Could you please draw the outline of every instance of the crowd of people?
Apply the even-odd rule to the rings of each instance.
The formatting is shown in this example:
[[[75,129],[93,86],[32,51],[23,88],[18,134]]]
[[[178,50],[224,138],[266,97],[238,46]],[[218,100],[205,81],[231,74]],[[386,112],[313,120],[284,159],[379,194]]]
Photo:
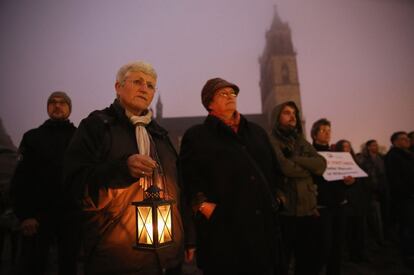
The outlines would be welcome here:
[[[183,136],[179,152],[174,149],[165,129],[156,122],[149,107],[156,93],[157,73],[149,63],[133,62],[120,67],[116,75],[114,101],[109,107],[91,112],[76,128],[69,120],[73,104],[68,94],[62,91],[52,92],[47,101],[48,119],[40,126],[25,133],[18,150],[1,145],[1,158],[18,164],[2,166],[1,193],[0,246],[8,233],[13,247],[12,260],[16,267],[12,274],[46,274],[50,247],[56,247],[58,258],[58,274],[78,274],[78,261],[82,255],[83,267],[82,274],[182,274],[182,264],[195,261],[204,274],[319,275],[340,275],[343,259],[359,263],[366,260],[366,245],[370,241],[382,246],[391,241],[399,244],[402,259],[408,267],[414,269],[414,133],[401,131],[391,134],[391,149],[383,156],[375,139],[367,140],[361,153],[356,154],[348,140],[342,139],[333,144],[331,138],[332,123],[324,117],[313,123],[311,133],[312,143],[307,141],[303,132],[299,108],[292,100],[274,107],[270,134],[241,114],[237,110],[238,85],[221,78],[214,78],[207,81],[201,91],[201,101],[207,112],[204,122],[189,128]],[[137,217],[132,203],[146,200],[147,191],[155,187],[161,191],[161,199],[173,201],[171,222],[173,237],[169,245],[155,249],[137,249]],[[337,181],[324,178],[327,162],[320,152],[347,152],[368,176],[359,178],[347,175]]]

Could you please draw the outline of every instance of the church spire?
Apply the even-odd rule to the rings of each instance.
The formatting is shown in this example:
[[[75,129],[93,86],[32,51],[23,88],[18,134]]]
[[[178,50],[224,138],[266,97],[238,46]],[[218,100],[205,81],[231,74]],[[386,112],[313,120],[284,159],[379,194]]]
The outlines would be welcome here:
[[[156,105],[156,119],[159,120],[163,118],[163,105],[161,101],[161,95],[159,95]]]
[[[293,46],[291,42],[291,31],[289,25],[281,20],[276,5],[274,7],[274,14],[272,23],[270,28],[266,34],[267,44],[267,48],[268,54],[273,54],[277,55],[284,54],[295,54]]]
[[[276,3],[273,8],[274,8],[274,12],[273,21],[271,25],[271,29],[276,29],[282,25],[283,25],[283,23],[280,18],[278,12]]]

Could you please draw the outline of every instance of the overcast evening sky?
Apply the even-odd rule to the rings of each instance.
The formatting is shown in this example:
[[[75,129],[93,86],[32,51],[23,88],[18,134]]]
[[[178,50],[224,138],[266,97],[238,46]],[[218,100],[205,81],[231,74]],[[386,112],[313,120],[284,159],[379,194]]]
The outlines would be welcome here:
[[[2,41],[0,45],[1,87],[0,96],[0,116],[15,145],[19,144],[24,132],[39,125],[47,119],[46,102],[48,95],[55,90],[66,90],[73,102],[72,120],[76,125],[93,110],[107,107],[115,98],[114,83],[116,71],[122,64],[135,60],[144,60],[153,64],[158,73],[158,92],[164,106],[164,117],[193,116],[207,115],[200,100],[201,89],[207,79],[218,76],[238,84],[241,89],[238,108],[242,114],[261,113],[258,59],[265,47],[265,35],[272,21],[275,3],[281,19],[290,25],[294,47],[297,53],[299,81],[308,137],[311,123],[324,116],[333,122],[333,143],[342,138],[349,139],[357,151],[362,142],[375,137],[382,146],[388,146],[391,133],[398,130],[414,131],[414,0],[251,0],[73,0],[69,1],[43,0],[0,0],[0,26]]]

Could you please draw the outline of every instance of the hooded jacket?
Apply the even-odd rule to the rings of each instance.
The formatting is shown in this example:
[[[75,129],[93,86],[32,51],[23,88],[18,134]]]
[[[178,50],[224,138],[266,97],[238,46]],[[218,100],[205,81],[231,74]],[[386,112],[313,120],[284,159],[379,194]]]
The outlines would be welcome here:
[[[314,175],[322,175],[326,168],[326,162],[324,158],[318,154],[311,144],[304,139],[299,110],[294,102],[290,101],[279,105],[274,108],[272,113],[273,125],[270,139],[277,157],[284,178],[281,189],[286,200],[281,214],[291,216],[306,216],[314,214],[317,206],[317,189],[312,177]],[[280,115],[285,106],[290,106],[296,110],[296,127],[293,129],[287,129],[282,127],[279,122]]]

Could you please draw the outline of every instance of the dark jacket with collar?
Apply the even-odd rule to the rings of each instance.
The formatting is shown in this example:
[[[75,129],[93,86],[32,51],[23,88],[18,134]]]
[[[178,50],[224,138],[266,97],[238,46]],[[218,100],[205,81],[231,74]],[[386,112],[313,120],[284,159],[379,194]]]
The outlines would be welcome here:
[[[68,149],[65,165],[65,183],[80,201],[84,217],[84,233],[85,247],[87,255],[86,270],[92,274],[104,273],[113,274],[133,273],[152,266],[159,265],[163,268],[174,267],[182,261],[183,253],[183,227],[180,211],[180,189],[177,182],[176,161],[177,155],[171,144],[166,131],[153,120],[146,128],[154,143],[165,177],[164,183],[170,197],[176,201],[173,208],[173,223],[174,241],[173,245],[156,251],[146,251],[133,249],[136,231],[135,210],[130,202],[143,200],[143,191],[139,184],[138,179],[130,176],[126,162],[129,156],[138,152],[135,134],[135,129],[126,117],[125,112],[117,99],[111,106],[101,111],[95,111],[82,121]]]
[[[11,194],[13,202],[13,206],[16,214],[20,220],[31,218],[41,219],[60,215],[62,210],[67,210],[71,205],[69,202],[70,199],[63,188],[62,178],[64,153],[76,129],[76,128],[69,120],[61,121],[57,121],[49,119],[44,122],[40,127],[30,130],[24,134],[19,149],[20,157],[11,184]]]
[[[196,203],[201,193],[204,199],[217,205],[209,220],[200,214],[194,215],[197,228],[197,260],[199,265],[212,271],[222,271],[226,270],[250,272],[268,267],[275,262],[274,256],[278,246],[272,241],[278,230],[277,225],[273,218],[272,208],[269,202],[269,195],[275,197],[278,186],[278,164],[265,131],[257,125],[249,122],[241,115],[240,127],[237,134],[215,116],[209,115],[203,124],[194,126],[187,130],[182,140],[180,155],[180,169],[186,191],[187,199]],[[247,152],[260,168],[263,178],[254,166],[246,154]],[[263,188],[264,184],[268,184],[268,188]]]

